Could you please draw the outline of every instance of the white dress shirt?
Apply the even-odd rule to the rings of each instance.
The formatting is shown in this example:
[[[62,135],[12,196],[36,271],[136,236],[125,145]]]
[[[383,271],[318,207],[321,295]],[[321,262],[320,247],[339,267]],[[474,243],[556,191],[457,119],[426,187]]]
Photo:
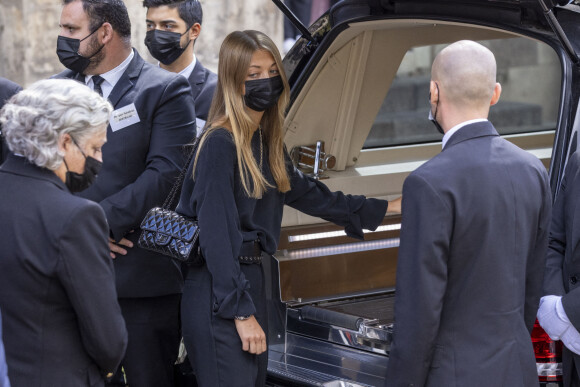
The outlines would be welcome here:
[[[488,121],[487,119],[472,119],[474,120],[469,120],[461,123],[453,127],[448,131],[444,134],[444,136],[442,140],[442,148],[444,148],[447,142],[452,135],[460,129],[465,126],[474,123]]]
[[[196,63],[196,57],[194,53],[192,62],[185,68],[178,73],[178,74],[184,76],[188,80],[195,67]],[[158,62],[157,64],[159,68],[160,66],[160,62]]]
[[[196,57],[197,56],[193,55],[193,61],[185,68],[181,71],[178,73],[183,76],[188,80],[196,64]]]
[[[132,49],[130,55],[119,65],[113,69],[103,74],[99,74],[104,80],[101,86],[104,98],[107,99],[110,94],[112,90],[123,74],[126,70],[134,56],[134,52]],[[94,90],[94,84],[92,79],[92,75],[85,75],[85,84]]]

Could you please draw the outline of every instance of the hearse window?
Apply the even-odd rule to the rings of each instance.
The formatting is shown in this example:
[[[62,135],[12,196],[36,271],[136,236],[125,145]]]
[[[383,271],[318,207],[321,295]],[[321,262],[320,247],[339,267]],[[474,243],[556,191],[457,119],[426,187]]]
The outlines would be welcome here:
[[[555,130],[560,91],[561,73],[559,60],[554,51],[544,43],[525,38],[502,39],[478,41],[494,52],[498,66],[497,80],[502,84],[502,94],[499,103],[490,109],[490,119],[501,134],[513,134],[549,130]],[[410,49],[403,58],[396,76],[378,113],[363,148],[371,148],[441,141],[441,136],[427,119],[429,107],[428,98],[430,74],[430,69],[434,56],[447,45],[431,45]]]

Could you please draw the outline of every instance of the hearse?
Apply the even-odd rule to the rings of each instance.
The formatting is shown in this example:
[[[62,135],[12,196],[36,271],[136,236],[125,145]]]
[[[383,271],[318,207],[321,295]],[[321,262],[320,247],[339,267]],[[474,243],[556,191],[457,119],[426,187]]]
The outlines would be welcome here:
[[[441,137],[427,119],[430,68],[435,55],[448,44],[465,38],[476,41],[493,50],[498,64],[498,81],[502,84],[503,92],[499,103],[491,109],[490,119],[503,137],[538,157],[549,171],[552,193],[556,197],[566,162],[578,145],[578,103],[580,95],[580,6],[574,2],[546,0],[344,0],[337,3],[308,28],[301,25],[279,0],[273,0],[302,30],[302,36],[284,58],[284,65],[292,88],[291,101],[285,121],[285,143],[297,166],[326,184],[330,189],[391,200],[401,195],[403,182],[410,172],[441,151]],[[279,250],[273,259],[264,263],[269,276],[269,351],[268,384],[272,386],[308,386],[345,387],[382,386],[385,382],[393,324],[393,301],[401,216],[388,215],[378,230],[366,233],[365,242],[351,239],[338,227],[286,207]],[[536,325],[531,338],[537,358],[538,377],[542,385],[548,387],[561,385],[561,344],[552,340]]]

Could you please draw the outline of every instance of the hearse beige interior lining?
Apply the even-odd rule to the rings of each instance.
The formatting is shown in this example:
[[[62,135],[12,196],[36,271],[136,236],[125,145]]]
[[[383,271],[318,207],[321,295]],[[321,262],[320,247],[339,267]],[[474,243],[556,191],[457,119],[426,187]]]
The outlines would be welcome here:
[[[331,189],[374,197],[391,198],[400,195],[403,182],[408,173],[440,151],[440,144],[425,144],[387,148],[377,156],[363,155],[364,165],[360,161],[362,147],[405,54],[413,47],[450,43],[460,39],[484,40],[512,38],[518,35],[495,29],[463,24],[421,20],[387,20],[352,24],[330,46],[297,97],[287,116],[285,124],[285,142],[289,150],[295,146],[315,144],[319,140],[325,141],[325,151],[336,157],[336,170],[326,173],[331,177],[323,181]],[[282,226],[319,223],[323,220],[310,217],[286,207]]]
[[[506,38],[518,36],[489,28],[468,26],[455,23],[446,24],[421,20],[367,22],[354,24],[337,38],[326,52],[296,100],[286,119],[286,143],[290,150],[295,145],[303,145],[321,140],[325,141],[326,150],[337,157],[337,170],[354,165],[378,111],[405,54],[413,47],[449,43],[457,40],[458,36],[475,40]]]

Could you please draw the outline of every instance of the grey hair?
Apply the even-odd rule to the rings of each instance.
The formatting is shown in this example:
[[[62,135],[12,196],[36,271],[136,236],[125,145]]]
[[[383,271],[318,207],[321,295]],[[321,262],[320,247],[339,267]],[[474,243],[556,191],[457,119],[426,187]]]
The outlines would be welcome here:
[[[8,100],[0,112],[0,123],[7,144],[11,151],[23,156],[35,165],[55,171],[60,166],[63,160],[63,153],[59,149],[59,141],[65,134],[69,134],[81,147],[86,140],[101,132],[108,123],[112,108],[111,104],[88,87],[76,81],[65,79],[49,79],[36,82],[24,90],[18,93]]]

